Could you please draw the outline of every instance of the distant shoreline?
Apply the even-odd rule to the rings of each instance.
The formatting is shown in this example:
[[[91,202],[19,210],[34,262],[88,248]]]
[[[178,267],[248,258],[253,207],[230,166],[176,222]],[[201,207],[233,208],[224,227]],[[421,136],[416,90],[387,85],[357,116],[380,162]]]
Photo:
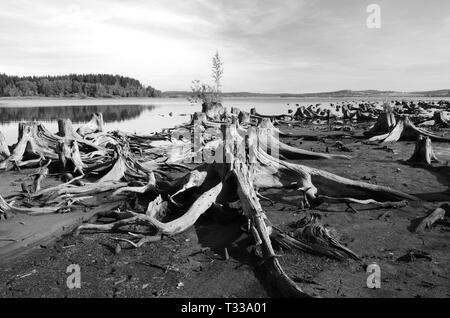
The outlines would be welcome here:
[[[225,98],[252,98],[264,97],[281,98],[372,98],[384,98],[382,97],[391,98],[425,97],[446,98],[450,97],[450,89],[444,89],[440,90],[415,92],[380,91],[376,90],[365,90],[361,91],[343,90],[330,92],[308,93],[302,93],[298,94],[292,93],[263,93],[241,92],[225,92],[221,94]],[[167,91],[162,93],[162,97],[170,98],[185,97],[189,96],[190,92],[186,91]]]
[[[444,89],[435,91],[413,92],[379,91],[375,90],[358,91],[346,90],[331,92],[309,93],[293,94],[295,93],[263,93],[241,92],[226,92],[222,93],[223,98],[280,98],[284,99],[301,98],[307,99],[320,98],[380,98],[438,98],[450,98],[450,89]],[[168,91],[162,92],[161,96],[153,96],[155,97],[145,96],[140,97],[136,96],[123,97],[125,96],[112,96],[94,97],[81,95],[65,96],[43,96],[39,95],[31,96],[0,96],[0,101],[9,100],[95,100],[119,100],[142,99],[147,99],[151,100],[163,98],[164,99],[186,98],[190,96],[191,92],[187,91]]]
[[[420,99],[449,100],[450,96],[436,96],[413,94],[399,94],[385,95],[381,94],[367,95],[362,96],[358,95],[353,96],[349,95],[310,95],[306,96],[302,95],[263,94],[252,93],[247,95],[238,95],[234,93],[223,93],[223,100],[233,100],[246,99],[250,100],[265,99],[280,99],[288,102],[298,100],[321,100],[332,102],[334,100],[356,100],[360,101],[372,99],[382,100],[385,99],[393,100],[412,99]],[[109,101],[114,104],[121,101],[127,104],[136,100],[138,105],[146,100],[150,103],[160,100],[186,100],[188,96],[187,92],[186,95],[163,95],[159,97],[122,97],[118,96],[110,97],[89,97],[67,96],[32,96],[0,97],[0,107],[13,107],[15,102],[23,101],[28,102],[35,101],[39,102],[52,101],[83,101],[82,104],[91,102],[95,104],[99,102],[106,105]]]

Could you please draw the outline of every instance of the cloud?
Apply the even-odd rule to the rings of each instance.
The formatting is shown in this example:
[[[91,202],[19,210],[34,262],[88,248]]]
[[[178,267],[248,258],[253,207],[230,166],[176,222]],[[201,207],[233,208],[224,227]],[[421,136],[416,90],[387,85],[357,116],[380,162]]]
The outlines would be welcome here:
[[[366,27],[366,3],[356,0],[286,0],[278,2],[271,0],[136,0],[132,1],[110,0],[89,1],[85,0],[2,0],[3,6],[9,8],[0,12],[0,71],[15,74],[53,74],[75,72],[118,73],[135,77],[146,83],[165,90],[188,89],[192,79],[209,80],[211,56],[218,49],[225,63],[224,90],[230,91],[295,92],[321,91],[346,88],[357,89],[371,88],[409,90],[429,89],[449,82],[450,29],[449,2],[441,2],[439,6],[428,6],[421,0],[377,1],[382,11],[382,29],[372,31]]]

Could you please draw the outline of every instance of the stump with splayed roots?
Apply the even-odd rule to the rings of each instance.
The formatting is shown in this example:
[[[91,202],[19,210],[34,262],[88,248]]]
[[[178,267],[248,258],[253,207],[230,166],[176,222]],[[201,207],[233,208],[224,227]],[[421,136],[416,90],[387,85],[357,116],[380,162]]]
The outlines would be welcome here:
[[[432,146],[431,139],[428,137],[419,136],[418,141],[417,139],[413,155],[411,157],[407,162],[409,163],[413,163],[424,164],[429,165],[436,162],[440,162],[434,152]]]
[[[369,141],[374,142],[387,143],[391,143],[396,142],[400,140],[415,140],[421,136],[428,137],[433,141],[444,142],[450,142],[450,138],[438,135],[424,129],[416,127],[411,121],[408,116],[404,115],[399,119],[394,127],[387,133],[376,135],[370,138]],[[374,134],[372,130],[369,130],[370,134]]]

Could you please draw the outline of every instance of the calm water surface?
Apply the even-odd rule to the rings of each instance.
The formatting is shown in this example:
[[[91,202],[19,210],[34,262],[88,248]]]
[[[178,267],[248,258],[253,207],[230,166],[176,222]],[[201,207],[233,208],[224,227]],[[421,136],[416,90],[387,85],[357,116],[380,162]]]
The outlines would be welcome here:
[[[0,130],[6,137],[8,144],[16,143],[17,139],[18,122],[36,120],[42,122],[51,131],[57,132],[57,120],[61,118],[70,118],[76,127],[88,121],[93,112],[102,112],[107,130],[122,130],[128,132],[149,133],[180,124],[189,121],[191,114],[202,109],[200,105],[193,105],[183,98],[137,98],[115,99],[57,99],[0,99]],[[224,100],[223,104],[228,108],[232,106],[248,111],[254,106],[260,114],[280,114],[287,113],[288,109],[295,109],[296,104],[307,105],[325,102],[330,102],[330,100],[277,98],[231,98]]]
[[[93,112],[102,112],[107,130],[120,130],[128,132],[149,133],[189,121],[189,115],[202,109],[200,105],[193,105],[183,98],[137,98],[115,99],[66,99],[56,98],[54,99],[0,99],[0,130],[6,137],[8,144],[16,143],[17,139],[18,122],[36,120],[42,122],[50,131],[57,132],[57,119],[62,118],[70,118],[76,127],[88,121]],[[342,101],[358,101],[363,99],[353,98],[338,99],[298,98],[228,98],[223,101],[224,106],[229,107],[233,106],[248,111],[255,106],[260,114],[284,114],[290,109],[295,110],[297,104],[302,105],[320,104],[325,105]]]

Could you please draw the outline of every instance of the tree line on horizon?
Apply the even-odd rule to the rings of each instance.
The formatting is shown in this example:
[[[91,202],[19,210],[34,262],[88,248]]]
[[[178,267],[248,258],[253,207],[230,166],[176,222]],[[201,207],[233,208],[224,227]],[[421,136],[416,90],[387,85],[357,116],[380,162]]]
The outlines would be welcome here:
[[[162,92],[150,86],[144,87],[138,80],[131,78],[118,75],[100,74],[74,74],[58,76],[12,76],[4,74],[0,74],[0,97],[7,97],[35,96],[58,97],[156,97],[160,97]]]

